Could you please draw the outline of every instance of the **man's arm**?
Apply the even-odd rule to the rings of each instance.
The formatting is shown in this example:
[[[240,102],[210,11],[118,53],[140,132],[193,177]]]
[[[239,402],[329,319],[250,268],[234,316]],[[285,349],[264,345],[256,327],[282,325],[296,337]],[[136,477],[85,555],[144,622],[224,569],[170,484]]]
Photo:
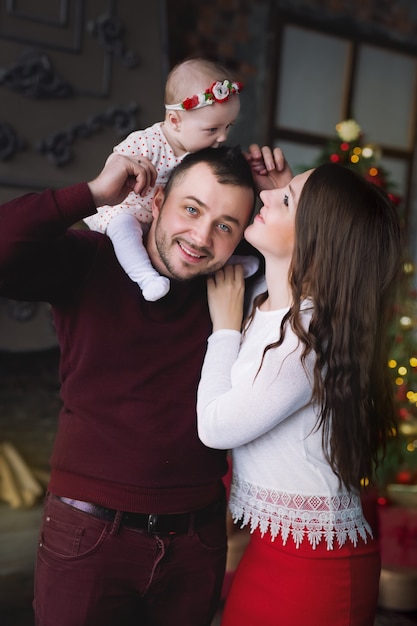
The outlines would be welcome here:
[[[152,175],[152,170],[122,155],[111,155],[99,175],[92,181],[54,190],[48,189],[41,193],[30,193],[0,205],[0,294],[7,297],[41,300],[50,300],[57,296],[57,292],[63,292],[66,286],[76,284],[93,258],[98,240],[81,231],[74,231],[69,227],[94,212],[95,208],[104,201],[108,204],[121,201],[129,191],[137,189],[138,179],[145,177],[150,180]]]

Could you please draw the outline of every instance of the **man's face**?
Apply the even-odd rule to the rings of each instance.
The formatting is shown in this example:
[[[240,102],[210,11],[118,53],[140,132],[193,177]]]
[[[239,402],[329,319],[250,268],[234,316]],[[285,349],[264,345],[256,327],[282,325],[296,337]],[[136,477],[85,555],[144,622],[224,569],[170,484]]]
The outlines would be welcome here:
[[[249,221],[253,207],[254,198],[252,189],[219,183],[207,164],[199,163],[190,168],[171,188],[169,195],[165,198],[162,188],[155,194],[153,205],[153,220],[147,241],[147,250],[153,264],[159,273],[179,280],[185,280],[201,275],[212,273],[224,265],[233,252],[242,237],[243,231]]]

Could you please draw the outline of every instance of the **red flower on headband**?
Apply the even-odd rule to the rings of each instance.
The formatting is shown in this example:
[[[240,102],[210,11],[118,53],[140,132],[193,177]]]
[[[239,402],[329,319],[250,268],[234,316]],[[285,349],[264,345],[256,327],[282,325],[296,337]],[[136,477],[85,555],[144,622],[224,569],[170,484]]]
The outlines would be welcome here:
[[[188,98],[183,101],[182,106],[185,110],[189,110],[194,108],[198,105],[199,101],[198,95],[191,96],[193,97]]]

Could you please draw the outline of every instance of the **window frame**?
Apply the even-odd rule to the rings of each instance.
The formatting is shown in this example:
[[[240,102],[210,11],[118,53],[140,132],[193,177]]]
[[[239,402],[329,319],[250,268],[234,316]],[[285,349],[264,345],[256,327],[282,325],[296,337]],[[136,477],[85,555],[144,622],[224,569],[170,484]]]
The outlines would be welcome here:
[[[372,34],[364,31],[359,24],[355,24],[350,20],[323,20],[316,16],[307,16],[281,9],[275,8],[271,16],[271,23],[274,29],[270,39],[271,43],[268,53],[268,67],[270,68],[269,91],[266,108],[267,144],[273,146],[283,141],[319,148],[324,146],[329,140],[334,139],[334,133],[329,135],[318,132],[316,133],[280,126],[276,121],[279,114],[278,91],[282,72],[281,61],[283,56],[284,34],[287,27],[296,27],[345,40],[348,44],[348,54],[345,83],[339,121],[353,117],[353,105],[355,90],[355,79],[358,69],[359,56],[362,46],[371,46],[412,57],[416,62],[416,77],[417,75],[417,50],[406,43],[392,40],[380,33]],[[384,157],[397,160],[403,163],[406,171],[402,213],[405,224],[409,222],[416,139],[417,135],[417,79],[411,116],[410,140],[408,148],[399,148],[378,143]]]

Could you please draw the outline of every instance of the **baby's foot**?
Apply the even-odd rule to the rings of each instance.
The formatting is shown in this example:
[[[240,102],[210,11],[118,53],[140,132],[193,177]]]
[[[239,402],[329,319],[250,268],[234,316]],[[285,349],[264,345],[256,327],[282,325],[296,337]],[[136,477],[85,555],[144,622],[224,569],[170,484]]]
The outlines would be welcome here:
[[[148,301],[156,301],[165,296],[168,292],[170,288],[170,282],[168,278],[162,276],[153,277],[145,278],[139,285],[141,288],[144,299]]]

